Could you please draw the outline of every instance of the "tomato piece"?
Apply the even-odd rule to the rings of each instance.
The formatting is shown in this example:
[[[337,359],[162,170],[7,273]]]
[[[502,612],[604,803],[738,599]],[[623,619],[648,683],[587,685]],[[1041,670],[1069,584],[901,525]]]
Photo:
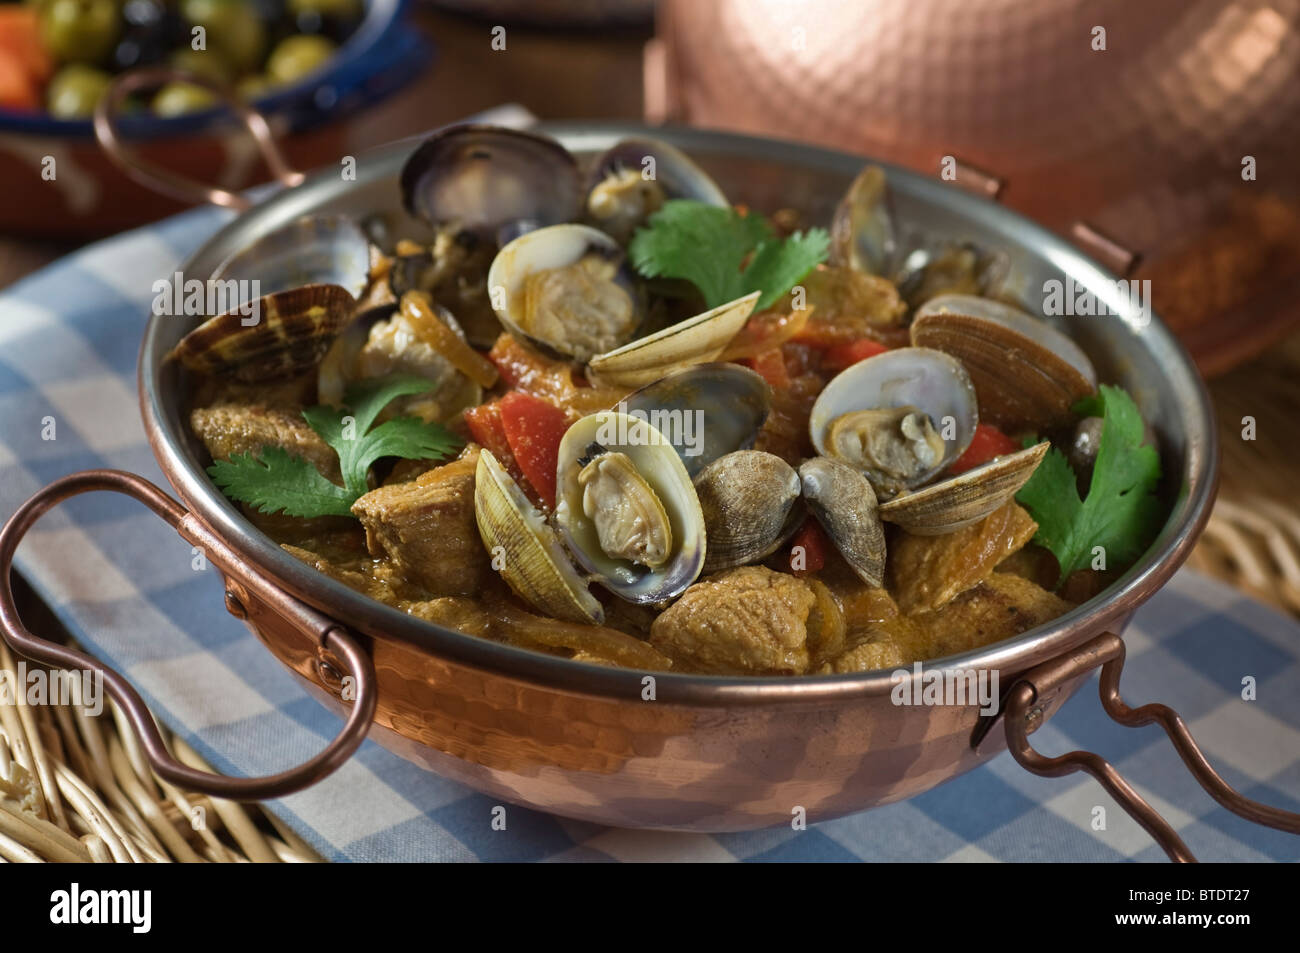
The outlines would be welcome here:
[[[753,358],[763,351],[777,348],[800,333],[809,321],[812,308],[804,308],[787,312],[767,311],[753,314],[724,350],[719,360],[729,361]]]
[[[570,424],[564,411],[545,400],[519,392],[510,392],[500,399],[499,416],[511,450],[526,480],[531,484],[547,507],[553,507],[555,502],[559,444]]]
[[[950,465],[948,473],[958,474],[988,462],[996,457],[1017,451],[1021,448],[1016,442],[992,425],[980,423],[976,428],[972,441],[967,450]]]
[[[784,390],[790,386],[790,378],[785,364],[784,355],[779,347],[761,352],[740,362],[750,367],[763,377],[774,390]]]
[[[829,538],[820,524],[814,517],[809,517],[791,539],[791,565],[795,572],[815,572],[824,568],[828,549],[831,544]],[[795,569],[795,557],[801,550],[803,555],[803,568]]]
[[[44,43],[39,23],[39,13],[34,4],[19,6],[0,6],[0,56],[10,58],[30,82],[39,107],[39,89],[53,74],[53,63]]]
[[[41,97],[36,85],[22,62],[6,48],[0,48],[0,108],[24,110],[40,109]]]
[[[500,400],[480,405],[465,412],[464,418],[472,439],[493,454],[506,472],[510,475],[535,505],[541,505],[542,501],[540,495],[524,476],[511,448],[502,419]]]
[[[864,338],[848,342],[833,344],[824,350],[824,368],[830,371],[838,372],[860,361],[889,350],[887,346],[873,339]]]

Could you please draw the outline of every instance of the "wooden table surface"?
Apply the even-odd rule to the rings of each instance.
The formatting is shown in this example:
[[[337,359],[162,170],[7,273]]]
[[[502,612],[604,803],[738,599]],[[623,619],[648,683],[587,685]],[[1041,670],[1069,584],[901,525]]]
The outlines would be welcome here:
[[[408,89],[350,121],[349,146],[357,151],[425,130],[492,106],[514,102],[522,105],[541,118],[640,118],[642,105],[641,52],[650,29],[589,32],[541,30],[507,25],[506,50],[492,49],[492,22],[437,12],[421,7],[415,25],[432,39],[438,51],[433,65]],[[1292,449],[1300,413],[1300,331],[1249,364],[1210,382],[1218,413],[1223,454],[1223,496],[1246,508],[1246,521],[1260,506],[1281,505],[1300,524],[1295,488],[1300,485],[1300,455]],[[1279,605],[1300,613],[1300,578],[1291,580],[1292,591],[1278,597],[1278,577],[1268,552],[1281,544],[1300,554],[1300,529],[1290,538],[1268,540],[1262,524],[1254,530],[1238,522],[1220,528],[1199,550],[1193,563]],[[40,240],[0,235],[0,288],[77,248],[78,242]],[[1254,441],[1242,440],[1243,417],[1256,418],[1258,435]],[[1243,538],[1264,561],[1243,568]]]

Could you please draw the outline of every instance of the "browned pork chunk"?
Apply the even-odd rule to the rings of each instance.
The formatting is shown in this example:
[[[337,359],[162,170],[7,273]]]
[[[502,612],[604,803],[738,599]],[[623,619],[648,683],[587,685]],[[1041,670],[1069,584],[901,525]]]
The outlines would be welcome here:
[[[887,584],[902,612],[909,615],[940,608],[959,594],[972,588],[988,577],[999,563],[1026,545],[1037,531],[1037,524],[1026,511],[1014,502],[1009,502],[983,520],[952,533],[936,536],[919,536],[900,531],[888,548]]]
[[[941,609],[911,617],[920,631],[912,658],[908,660],[936,658],[981,647],[1017,635],[1063,614],[1071,608],[1072,604],[1026,579],[1009,573],[993,572],[982,583],[958,596]]]
[[[681,668],[702,673],[746,675],[765,674],[803,674],[809,667],[806,623],[816,600],[811,588],[803,580],[759,566],[748,566],[734,569],[694,584],[651,624],[650,643]]]
[[[1016,635],[1063,614],[1072,604],[1021,576],[994,571],[978,584],[953,598],[939,609],[910,616],[898,615],[871,621],[852,634],[846,651],[818,668],[821,673],[863,671],[910,666],[913,662],[937,658],[979,648]]]
[[[342,484],[337,454],[307,423],[300,412],[257,404],[219,403],[193,410],[190,417],[191,427],[201,440],[214,460],[225,460],[234,455],[249,453],[257,454],[266,446],[278,447],[292,455],[302,457],[330,480]]]
[[[373,556],[385,556],[407,581],[423,588],[432,596],[471,595],[478,589],[488,562],[474,516],[474,477],[478,453],[469,453],[453,462],[428,471],[412,481],[380,487],[365,494],[353,504],[352,511],[366,530],[368,547]]]

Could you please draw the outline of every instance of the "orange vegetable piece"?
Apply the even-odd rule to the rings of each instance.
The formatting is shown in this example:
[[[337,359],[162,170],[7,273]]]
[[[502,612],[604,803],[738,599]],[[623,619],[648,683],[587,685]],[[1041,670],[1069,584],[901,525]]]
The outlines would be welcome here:
[[[499,375],[496,366],[477,352],[434,314],[429,296],[421,292],[411,291],[403,295],[401,302],[402,313],[411,323],[419,336],[458,370],[484,388],[493,387]]]
[[[534,487],[546,506],[554,507],[556,493],[558,454],[560,442],[569,425],[568,417],[563,410],[543,399],[519,392],[509,392],[499,402],[501,423],[512,452],[525,478]]]
[[[1022,449],[1016,442],[992,425],[980,423],[976,428],[972,441],[967,450],[950,465],[948,473],[958,474],[988,462],[996,457],[1015,452]]]
[[[40,87],[46,83],[53,73],[53,62],[41,37],[37,8],[29,5],[0,5],[0,59],[9,58],[16,62],[29,80],[37,109],[40,104]],[[6,68],[0,65],[0,72]]]

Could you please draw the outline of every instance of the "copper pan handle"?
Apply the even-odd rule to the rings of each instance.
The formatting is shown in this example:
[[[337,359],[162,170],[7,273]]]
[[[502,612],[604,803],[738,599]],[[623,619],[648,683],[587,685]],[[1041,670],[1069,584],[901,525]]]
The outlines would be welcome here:
[[[1082,770],[1097,779],[1112,797],[1154,838],[1173,862],[1193,862],[1197,860],[1168,822],[1130,786],[1108,761],[1092,752],[1074,751],[1053,758],[1044,755],[1032,748],[1027,736],[1043,716],[1038,700],[1099,665],[1101,669],[1099,692],[1103,709],[1115,722],[1131,728],[1156,723],[1163,728],[1198,783],[1223,807],[1250,821],[1290,833],[1300,834],[1300,815],[1250,800],[1230,786],[1212,767],[1191,736],[1182,718],[1168,706],[1154,703],[1131,709],[1120,696],[1119,681],[1125,658],[1125,645],[1118,636],[1105,632],[1066,656],[1048,661],[1021,675],[1006,694],[1002,709],[1008,749],[1020,765],[1035,774],[1055,778]]]
[[[247,210],[253,204],[242,195],[180,175],[140,157],[120,136],[117,125],[124,102],[131,93],[173,82],[185,82],[201,86],[216,94],[241,120],[253,136],[263,157],[275,178],[288,188],[303,182],[304,174],[290,167],[277,145],[265,117],[257,110],[237,97],[229,87],[217,81],[188,72],[167,67],[152,67],[128,71],[117,76],[97,104],[93,119],[95,134],[101,146],[112,162],[133,180],[160,193],[185,202],[208,203],[241,211]]]
[[[160,777],[184,789],[230,800],[259,800],[284,796],[319,781],[342,765],[365,739],[376,709],[378,688],[370,656],[344,627],[298,603],[293,619],[321,648],[340,657],[356,684],[355,700],[342,731],[315,757],[282,773],[258,778],[237,778],[195,769],[176,760],[168,752],[145,702],[123,677],[88,655],[34,635],[22,624],[16,609],[10,575],[14,554],[22,538],[39,517],[61,501],[83,493],[104,490],[122,493],[143,503],[187,539],[202,539],[205,546],[214,546],[213,534],[193,531],[198,521],[173,499],[142,477],[116,470],[89,470],[65,476],[46,486],[23,503],[0,530],[0,633],[15,651],[46,664],[98,673],[139,737],[150,765]],[[208,551],[212,562],[220,566],[227,563],[225,552]],[[255,582],[252,576],[242,582],[251,587],[271,587],[268,581]]]

